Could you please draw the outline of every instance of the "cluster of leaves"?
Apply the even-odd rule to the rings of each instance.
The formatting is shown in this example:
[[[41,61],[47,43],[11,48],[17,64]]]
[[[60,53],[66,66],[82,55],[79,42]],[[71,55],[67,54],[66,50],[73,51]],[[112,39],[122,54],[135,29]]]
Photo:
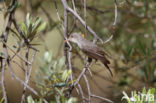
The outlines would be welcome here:
[[[131,97],[128,96],[126,92],[123,92],[124,97],[123,95],[122,100],[125,99],[127,99],[125,100],[129,103],[135,103],[133,102],[138,103],[155,103],[156,101],[156,92],[155,88],[152,88],[147,91],[146,90],[144,87],[141,93],[139,92],[137,93],[136,91],[132,91],[131,94],[132,94]]]
[[[25,39],[30,43],[28,44],[34,45],[38,45],[36,44],[31,43],[35,38],[39,36],[38,34],[46,28],[46,22],[43,22],[41,18],[39,17],[35,18],[34,20],[31,18],[29,12],[26,16],[26,18],[25,22],[22,22],[21,25],[22,35],[24,35]],[[12,31],[15,35],[15,36],[17,39],[17,44],[21,46],[21,43],[23,47],[24,46],[23,44],[24,40],[23,39],[18,33],[13,30]]]
[[[29,12],[26,17],[26,23],[22,22],[21,24],[24,36],[29,40],[27,41],[32,41],[34,38],[35,36],[36,38],[37,34],[46,28],[46,22],[42,22],[41,18],[39,17],[38,17],[34,20],[31,18]]]
[[[40,57],[41,64],[43,64],[39,67],[40,69],[36,71],[36,77],[35,75],[36,84],[40,91],[41,96],[44,97],[48,97],[53,98],[50,103],[76,103],[77,99],[73,97],[67,98],[66,95],[68,91],[69,87],[71,83],[72,82],[67,79],[70,77],[72,71],[70,70],[65,69],[65,57],[63,57],[57,62],[56,60],[52,60],[52,53],[50,52],[45,52],[44,57],[42,60]],[[40,100],[36,102],[31,102],[34,101],[31,97],[28,97],[28,103],[42,103],[41,100]]]

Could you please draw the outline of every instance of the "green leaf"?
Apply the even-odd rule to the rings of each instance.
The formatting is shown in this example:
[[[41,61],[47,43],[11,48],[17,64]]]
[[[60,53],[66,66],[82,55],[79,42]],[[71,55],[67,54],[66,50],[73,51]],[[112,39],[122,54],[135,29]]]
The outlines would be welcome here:
[[[28,34],[27,33],[27,27],[23,21],[21,24],[21,26],[24,32],[24,35]]]
[[[70,70],[65,70],[62,75],[62,80],[65,82],[70,75],[71,75],[72,71]]]
[[[134,51],[134,47],[132,46],[128,46],[127,50],[128,48],[127,53],[127,55],[130,56],[132,55]]]
[[[77,99],[72,97],[66,102],[69,103],[76,103],[77,101]]]
[[[61,98],[62,103],[66,103],[66,99],[64,95],[62,95]]]
[[[138,45],[142,53],[144,53],[146,56],[146,50],[145,47],[146,49],[145,44],[144,46],[141,40],[138,40]]]
[[[47,24],[45,23],[47,22],[45,22],[41,24],[37,30],[37,34],[38,33],[44,30],[45,29]]]
[[[50,63],[50,62],[52,58],[52,52],[47,52],[49,51],[45,52],[44,56],[44,60],[49,63]]]
[[[61,103],[58,96],[56,95],[55,94],[56,103]]]
[[[59,61],[59,65],[58,63],[59,68],[62,68],[65,63],[65,56],[63,56]]]
[[[28,96],[27,98],[27,102],[30,103],[35,103],[35,102],[31,96]]]
[[[16,31],[12,29],[9,30],[13,33],[13,37],[14,36],[20,41],[22,39]]]
[[[30,36],[33,36],[37,34],[37,30],[42,23],[41,22],[41,18],[37,17],[35,21],[33,22],[32,26],[32,30]]]
[[[63,87],[68,85],[64,82],[56,84],[55,83],[54,87]]]
[[[30,15],[31,14],[27,13],[26,18],[26,24],[28,28],[30,25]]]
[[[52,68],[54,68],[55,70],[57,63],[57,61],[52,61]]]

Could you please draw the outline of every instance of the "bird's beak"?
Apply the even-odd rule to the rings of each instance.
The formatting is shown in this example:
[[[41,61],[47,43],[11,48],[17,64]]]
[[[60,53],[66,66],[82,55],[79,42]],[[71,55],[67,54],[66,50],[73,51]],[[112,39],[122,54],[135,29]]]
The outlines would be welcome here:
[[[65,43],[71,40],[70,39],[69,37],[68,39],[64,40]]]

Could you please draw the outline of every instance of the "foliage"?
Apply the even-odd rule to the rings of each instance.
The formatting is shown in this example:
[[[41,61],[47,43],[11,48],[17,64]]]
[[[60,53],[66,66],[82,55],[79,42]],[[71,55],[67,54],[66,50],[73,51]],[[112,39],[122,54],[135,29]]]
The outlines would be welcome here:
[[[56,97],[56,101],[52,101],[49,103],[75,103],[76,99],[72,97],[69,99],[67,100],[65,97],[61,102],[57,96],[54,97]],[[39,99],[38,101],[33,99],[31,96],[28,96],[27,98],[27,102],[30,103],[43,103],[42,100],[43,99]]]
[[[135,103],[133,102],[138,103],[155,103],[156,101],[156,92],[155,88],[150,88],[147,92],[145,88],[145,86],[140,94],[140,92],[137,93],[136,91],[132,91],[131,93],[131,97],[127,97],[129,96],[125,93],[127,92],[123,92],[123,95],[125,95],[121,98],[123,99],[121,100],[126,99],[128,103]]]
[[[76,103],[77,99],[73,97],[67,98],[66,96],[68,93],[67,89],[68,90],[70,85],[72,81],[68,80],[68,79],[71,74],[71,70],[69,70],[65,69],[65,57],[63,57],[58,61],[52,59],[52,52],[48,52],[48,51],[44,53],[44,55],[43,60],[41,57],[40,59],[40,63],[41,63],[39,67],[40,70],[38,70],[37,69],[35,78],[36,84],[40,91],[41,97],[39,101],[33,100],[32,97],[29,96],[27,99],[28,101],[28,103],[40,103],[42,102],[41,98],[49,96],[47,97],[53,98],[53,101],[52,98],[50,103]]]
[[[106,79],[113,84],[109,90],[110,92],[115,91],[110,97],[114,98],[118,98],[116,94],[121,94],[124,89],[124,94],[126,97],[126,92],[133,88],[137,88],[141,86],[156,87],[156,28],[156,11],[156,0],[117,0],[117,21],[116,26],[112,25],[114,20],[114,0],[99,0],[98,2],[95,0],[86,0],[86,13],[85,10],[83,1],[76,0],[68,1],[68,3],[71,8],[78,13],[78,14],[103,40],[107,40],[109,36],[113,35],[113,39],[112,39],[106,44],[100,46],[107,51],[111,58],[111,66],[115,75],[112,80]],[[1,25],[5,27],[0,30],[6,32],[5,29],[9,14],[20,6],[20,10],[24,13],[28,12],[28,7],[30,13],[25,14],[26,18],[24,22],[21,22],[19,27],[22,32],[22,34],[31,45],[37,45],[34,39],[41,38],[38,33],[43,32],[42,36],[44,40],[48,33],[48,32],[59,31],[60,34],[64,34],[62,32],[63,22],[65,20],[63,12],[63,8],[61,0],[55,0],[58,7],[58,10],[50,8],[53,1],[41,0],[40,1],[34,0],[27,1],[27,0],[16,2],[12,5],[13,0],[0,0],[0,14],[4,13],[4,24],[2,19]],[[65,102],[75,100],[75,98],[67,98],[68,92],[67,92],[72,81],[68,80],[69,76],[70,76],[72,71],[66,69],[64,63],[64,56],[59,61],[52,59],[52,52],[45,52],[44,57],[39,59],[41,60],[39,69],[36,73],[36,84],[40,92],[40,96],[39,100],[34,100],[30,95],[27,99],[28,102],[31,103],[35,102],[40,103],[44,97],[52,97],[51,102],[57,101],[58,102]],[[75,32],[79,32],[88,34],[86,38],[91,40],[93,39],[87,31],[85,27],[80,24],[79,20],[72,15],[68,11],[68,33]],[[13,34],[14,38],[16,38],[16,43],[20,48],[25,46],[23,39],[12,23],[9,29]],[[8,34],[8,40],[6,43],[8,47],[9,51],[9,58],[8,60],[12,61],[12,56],[11,51],[9,48],[10,45],[14,44],[10,38],[10,34]],[[73,51],[75,47],[73,47],[72,57],[72,65],[74,68],[74,57],[78,58],[82,53],[78,50]],[[4,53],[0,50],[0,60],[5,59]],[[47,23],[42,20],[40,16],[44,16],[47,20]],[[139,95],[137,92],[132,92],[136,95],[136,99],[138,99]],[[20,15],[16,11],[14,19]],[[97,74],[101,79],[106,78],[105,75],[101,76]],[[100,88],[100,89],[101,94],[106,92]],[[149,89],[146,94],[151,91],[155,91],[153,89]],[[0,40],[3,40],[3,36],[0,34]],[[46,49],[50,47],[51,49],[51,44],[49,44]],[[50,38],[53,40],[59,38]],[[81,60],[85,61],[82,57],[81,55]],[[30,14],[33,14],[34,19]],[[59,19],[55,17],[60,16]],[[63,35],[61,35],[63,40]],[[3,101],[3,97],[2,99],[0,101]],[[57,13],[55,12],[52,11],[57,11]],[[61,26],[57,24],[61,24]],[[131,98],[127,96],[129,99]],[[57,44],[54,45],[58,46]],[[102,89],[105,90],[106,88]]]
[[[46,28],[46,22],[43,22],[41,18],[39,17],[37,17],[33,20],[29,13],[27,13],[25,22],[21,22],[21,25],[22,35],[24,35],[25,39],[30,43],[28,44],[34,45],[38,45],[36,44],[31,43],[37,36],[38,38],[38,34]],[[15,36],[17,39],[17,44],[20,45],[21,45],[22,42],[23,44],[23,39],[22,38],[16,31],[12,30],[12,31],[15,35]]]

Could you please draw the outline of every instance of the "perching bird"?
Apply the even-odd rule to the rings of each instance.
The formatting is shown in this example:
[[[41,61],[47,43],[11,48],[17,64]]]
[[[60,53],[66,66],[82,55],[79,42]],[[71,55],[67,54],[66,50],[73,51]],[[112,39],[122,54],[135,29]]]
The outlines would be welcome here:
[[[109,71],[112,77],[113,75],[113,74],[108,65],[109,63],[110,65],[110,62],[106,57],[107,54],[100,48],[95,44],[86,39],[82,37],[83,36],[78,33],[72,33],[68,39],[65,41],[70,41],[77,44],[78,46],[87,56],[96,60],[100,60],[105,66]]]

